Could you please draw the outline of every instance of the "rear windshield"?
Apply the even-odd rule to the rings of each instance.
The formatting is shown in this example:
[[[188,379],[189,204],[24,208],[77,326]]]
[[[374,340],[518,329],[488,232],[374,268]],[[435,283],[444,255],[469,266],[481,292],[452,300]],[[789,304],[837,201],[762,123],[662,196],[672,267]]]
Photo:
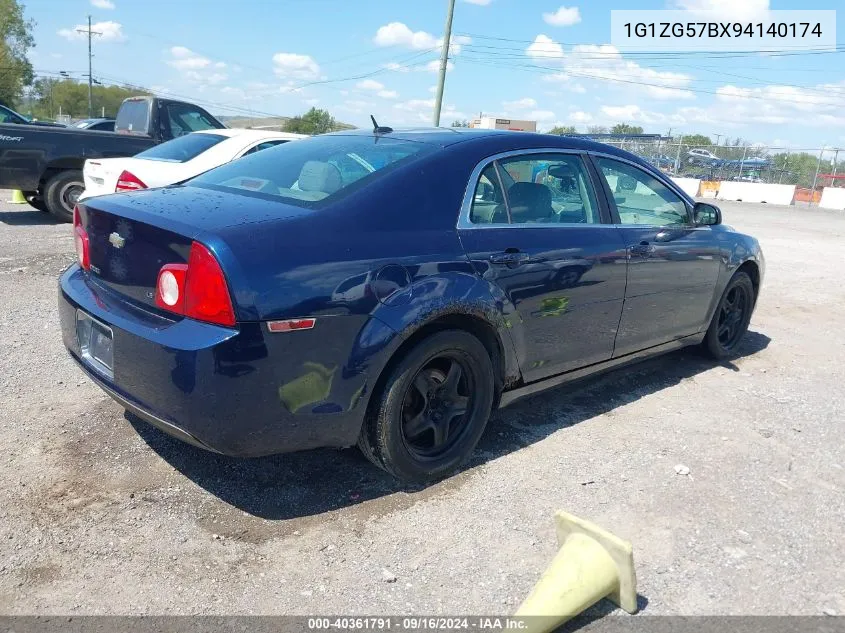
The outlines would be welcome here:
[[[328,135],[306,139],[272,148],[250,155],[212,170],[190,181],[189,184],[279,200],[302,207],[317,208],[357,187],[390,171],[397,166],[430,151],[430,146],[405,140],[370,136],[340,136]]]
[[[183,163],[191,160],[228,137],[216,134],[188,134],[163,143],[139,153],[135,157],[144,159]]]
[[[142,135],[148,134],[149,128],[148,122],[150,103],[146,100],[130,100],[124,102],[119,108],[115,124],[115,130],[122,132]]]

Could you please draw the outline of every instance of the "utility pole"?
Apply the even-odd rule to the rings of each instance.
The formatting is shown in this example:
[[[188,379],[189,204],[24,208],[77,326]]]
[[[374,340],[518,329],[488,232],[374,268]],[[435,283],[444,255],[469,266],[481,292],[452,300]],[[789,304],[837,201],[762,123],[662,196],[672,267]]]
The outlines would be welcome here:
[[[822,159],[824,151],[823,147],[820,151],[816,169],[812,185],[811,197],[810,202],[810,206],[812,206],[815,196],[816,187]]]
[[[433,121],[434,127],[439,127],[446,73],[447,69],[451,37],[452,24],[455,4],[455,0],[448,0],[448,10],[446,19],[444,36],[441,53],[437,90],[434,107]]]
[[[719,141],[722,135],[723,134],[714,134],[716,137],[716,141],[715,145],[718,146],[719,146]]]
[[[92,35],[102,35],[102,32],[93,32],[91,29],[91,16],[88,14],[88,25],[87,29],[77,29],[78,32],[87,34],[88,40],[88,59],[89,63],[88,84],[88,118],[93,118],[92,86],[93,82],[92,71]]]

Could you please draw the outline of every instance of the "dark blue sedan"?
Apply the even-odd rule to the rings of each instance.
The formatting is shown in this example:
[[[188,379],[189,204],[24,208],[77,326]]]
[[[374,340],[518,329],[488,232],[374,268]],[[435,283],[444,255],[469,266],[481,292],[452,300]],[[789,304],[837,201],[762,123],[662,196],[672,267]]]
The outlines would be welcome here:
[[[74,228],[79,261],[60,277],[59,305],[64,344],[86,374],[124,407],[164,431],[209,450],[237,456],[254,456],[325,446],[359,446],[371,461],[403,480],[430,480],[452,472],[471,454],[493,409],[548,387],[688,345],[699,345],[717,359],[733,355],[747,329],[765,269],[758,241],[722,225],[719,208],[694,201],[655,168],[625,151],[579,138],[496,131],[423,130],[396,132],[381,130],[326,135],[264,151],[216,169],[179,186],[89,199],[75,209]]]

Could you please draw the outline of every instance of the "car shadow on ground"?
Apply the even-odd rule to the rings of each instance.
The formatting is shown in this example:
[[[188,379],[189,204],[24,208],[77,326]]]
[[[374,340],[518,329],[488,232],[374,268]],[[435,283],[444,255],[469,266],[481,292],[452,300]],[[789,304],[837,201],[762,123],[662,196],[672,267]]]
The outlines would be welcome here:
[[[167,462],[202,488],[242,511],[268,520],[283,520],[315,515],[362,503],[399,492],[409,493],[412,498],[418,494],[461,485],[467,478],[459,474],[430,486],[403,485],[372,465],[354,448],[341,450],[325,449],[253,459],[239,459],[217,455],[178,441],[128,413],[127,418],[144,441]],[[694,349],[682,350],[574,384],[553,389],[494,413],[483,438],[464,471],[539,441],[558,430],[592,418],[671,386],[720,365],[739,372],[737,363],[767,347],[771,339],[762,334],[749,330],[735,359],[721,363],[706,358]]]
[[[62,223],[51,214],[26,206],[20,210],[10,211],[0,211],[0,222],[11,226],[38,225],[53,225]]]

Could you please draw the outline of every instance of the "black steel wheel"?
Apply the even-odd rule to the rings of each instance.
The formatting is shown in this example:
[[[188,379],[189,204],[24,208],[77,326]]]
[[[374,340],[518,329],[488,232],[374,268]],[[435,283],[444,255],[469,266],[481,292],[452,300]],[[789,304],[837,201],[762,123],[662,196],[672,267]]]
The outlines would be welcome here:
[[[749,276],[744,272],[737,272],[728,284],[716,309],[703,343],[704,348],[715,358],[720,359],[728,357],[735,353],[748,328],[755,303],[754,286]]]
[[[50,213],[60,220],[70,223],[73,219],[73,209],[85,188],[83,179],[82,172],[77,170],[70,170],[60,172],[52,177],[46,184],[44,188],[46,205]]]
[[[440,478],[454,471],[469,457],[483,432],[490,414],[494,395],[494,381],[493,366],[488,351],[476,337],[464,331],[450,330],[435,333],[421,341],[398,361],[380,392],[374,395],[359,440],[359,446],[368,459],[400,480],[412,482],[428,481]]]

